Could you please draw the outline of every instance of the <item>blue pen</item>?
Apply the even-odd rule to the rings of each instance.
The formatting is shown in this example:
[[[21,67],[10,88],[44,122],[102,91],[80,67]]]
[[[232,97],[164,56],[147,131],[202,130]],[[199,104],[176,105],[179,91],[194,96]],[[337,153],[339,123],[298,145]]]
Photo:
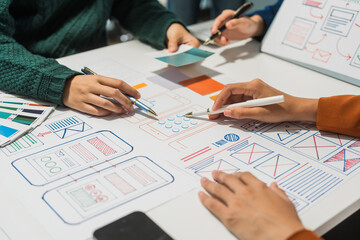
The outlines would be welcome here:
[[[135,105],[140,109],[141,109],[155,116],[157,116],[156,112],[146,105],[135,98],[124,93],[120,90],[119,91],[123,94]],[[96,73],[87,67],[85,67],[81,69],[82,72],[87,75],[97,75]]]

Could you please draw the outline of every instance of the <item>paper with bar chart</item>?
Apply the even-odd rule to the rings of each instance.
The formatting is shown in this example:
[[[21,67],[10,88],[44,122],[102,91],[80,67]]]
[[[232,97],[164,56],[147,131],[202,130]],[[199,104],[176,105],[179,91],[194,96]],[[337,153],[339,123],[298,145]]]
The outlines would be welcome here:
[[[263,41],[262,47],[262,51],[284,59],[288,60],[353,84],[360,86],[360,16],[359,12],[360,8],[360,1],[318,0],[285,0]]]

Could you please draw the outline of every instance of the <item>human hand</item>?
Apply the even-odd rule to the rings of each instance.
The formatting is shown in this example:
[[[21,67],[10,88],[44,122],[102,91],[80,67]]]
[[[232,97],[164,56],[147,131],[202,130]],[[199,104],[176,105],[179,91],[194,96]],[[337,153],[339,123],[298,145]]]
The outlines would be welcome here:
[[[122,114],[134,110],[134,108],[130,100],[119,91],[120,90],[127,94],[136,98],[140,98],[140,93],[123,81],[98,75],[78,75],[66,81],[64,89],[63,98],[62,98],[64,105],[82,112],[98,116],[104,116],[113,113]],[[102,97],[100,95],[111,98],[112,98],[122,105],[120,105]]]
[[[225,10],[215,19],[211,29],[211,33],[214,34],[225,24],[226,28],[227,28],[221,35],[214,39],[214,42],[218,45],[223,46],[229,44],[231,40],[241,40],[257,36],[261,36],[265,34],[265,29],[266,29],[264,21],[262,17],[258,15],[256,15],[249,17],[243,17],[235,19],[230,19],[235,15],[235,11],[231,10]]]
[[[233,107],[227,108],[224,112],[225,116],[238,119],[253,119],[265,122],[299,121],[307,121],[316,122],[318,103],[318,99],[310,99],[295,97],[282,92],[268,85],[260,79],[256,79],[249,82],[232,84],[227,84],[218,96],[211,110],[216,111],[224,105],[255,99],[280,95],[284,95],[285,100],[283,103],[270,105],[261,107]],[[216,119],[220,114],[209,115],[209,119]]]
[[[179,45],[184,44],[197,48],[200,46],[200,42],[185,29],[181,24],[175,23],[171,25],[170,26],[167,31],[167,38],[166,42],[169,52],[176,52],[178,49]]]
[[[304,229],[298,216],[294,206],[284,191],[279,188],[275,182],[268,187],[249,172],[231,174],[227,174],[219,171],[213,171],[213,177],[217,182],[213,182],[205,178],[201,178],[201,184],[206,191],[210,194],[210,196],[203,192],[199,192],[199,198],[203,205],[213,214],[239,239],[287,239],[292,235],[297,232]]]

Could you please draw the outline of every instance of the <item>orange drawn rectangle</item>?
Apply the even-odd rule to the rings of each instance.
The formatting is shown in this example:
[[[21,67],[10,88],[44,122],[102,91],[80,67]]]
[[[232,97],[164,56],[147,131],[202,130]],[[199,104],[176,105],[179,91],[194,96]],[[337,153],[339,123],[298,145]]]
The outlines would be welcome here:
[[[148,86],[146,83],[139,83],[141,84],[134,85],[133,88],[135,88],[137,90],[145,87]]]
[[[204,96],[218,91],[223,89],[224,85],[205,75],[203,75],[198,77],[186,80],[180,82],[178,83],[197,93]]]

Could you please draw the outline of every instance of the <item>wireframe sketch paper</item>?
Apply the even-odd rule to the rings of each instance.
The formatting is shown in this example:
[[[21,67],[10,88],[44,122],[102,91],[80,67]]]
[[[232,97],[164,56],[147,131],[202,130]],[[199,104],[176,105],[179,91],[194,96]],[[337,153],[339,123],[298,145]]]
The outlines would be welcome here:
[[[262,51],[290,61],[356,85],[360,87],[360,1],[320,0],[313,1],[307,0],[285,0],[264,39],[261,49]]]
[[[203,111],[212,105],[222,86],[232,82],[226,75],[210,76],[187,76],[178,69],[168,68],[160,73],[162,78],[159,86],[154,73],[135,74],[138,77],[130,77],[128,83],[137,88],[148,105],[158,113],[159,119],[151,118],[137,110],[125,115],[117,115],[100,118],[90,117],[70,110],[49,119],[31,132],[0,150],[0,165],[0,188],[0,192],[11,192],[12,198],[22,206],[24,215],[31,216],[32,222],[51,235],[51,239],[90,239],[94,230],[135,210],[146,211],[163,203],[198,186],[201,175],[211,177],[211,170],[220,170],[230,173],[241,171],[249,171],[267,183],[275,181],[284,189],[295,205],[300,215],[314,212],[316,206],[327,204],[335,205],[334,201],[328,202],[329,196],[340,190],[342,185],[357,176],[360,170],[360,140],[353,137],[319,131],[313,123],[297,122],[269,124],[251,120],[231,120],[223,118],[211,122],[207,117],[190,119],[183,116],[190,111]],[[107,62],[106,70],[121,69],[124,75],[133,76],[132,70],[112,59],[99,59],[98,62]],[[0,231],[8,235],[10,239],[22,239],[16,231],[20,226],[5,224],[0,221]],[[171,75],[177,79],[170,85],[164,84]],[[77,62],[88,65],[86,55]],[[10,201],[4,193],[0,202]],[[28,226],[26,219],[18,225]],[[354,192],[350,197],[357,197],[360,192]],[[22,215],[16,212],[17,218],[23,219]],[[98,74],[104,74],[98,69]]]
[[[170,53],[169,51],[165,50],[148,54],[148,56],[154,57],[156,59],[169,64],[173,66],[178,67],[195,63],[201,61],[210,56],[214,54],[211,52],[196,48],[186,45],[181,45],[178,50],[178,51],[174,53]]]

